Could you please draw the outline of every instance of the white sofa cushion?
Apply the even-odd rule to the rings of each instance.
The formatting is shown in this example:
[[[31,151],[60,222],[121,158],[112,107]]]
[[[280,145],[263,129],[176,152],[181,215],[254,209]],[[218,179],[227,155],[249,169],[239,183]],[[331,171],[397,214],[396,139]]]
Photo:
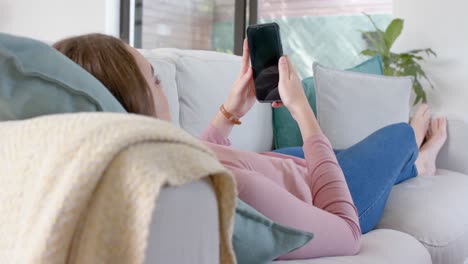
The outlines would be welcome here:
[[[468,256],[468,176],[466,175],[446,170],[438,170],[436,176],[417,177],[404,182],[394,187],[391,193],[378,228],[392,229],[407,233],[419,240],[429,250],[434,264],[461,264]]]
[[[455,118],[448,118],[448,134],[447,141],[440,153],[438,157],[437,164],[438,168],[448,169],[454,171],[460,172],[468,175],[468,119],[464,120]]]
[[[398,264],[402,263],[415,264],[431,264],[431,259],[429,253],[418,241],[409,235],[404,233],[392,230],[379,229],[370,232],[364,235],[363,237],[361,249],[359,254],[355,256],[334,257],[322,258],[307,260],[281,261],[275,261],[274,264]]]
[[[238,76],[241,58],[237,56],[208,51],[179,50],[175,53],[179,56],[176,63],[176,80],[179,94],[180,112],[180,121],[181,127],[198,138],[218,111],[219,107],[226,99],[232,85]],[[240,148],[245,150],[260,151],[266,151],[271,150],[273,141],[272,122],[272,112],[270,104],[264,104],[256,103],[250,112],[240,120],[244,123],[234,128],[231,134],[230,139],[234,147]]]
[[[214,188],[210,179],[197,181],[181,186],[167,186],[161,189],[160,194],[156,201],[157,205],[153,210],[148,238],[148,242],[144,264],[171,263],[214,264],[219,264],[219,250],[220,240],[219,236],[218,205]],[[190,221],[187,221],[187,215],[190,215]]]
[[[165,94],[168,100],[172,120],[170,121],[178,127],[180,127],[179,118],[179,108],[180,110],[179,97],[176,82],[176,68],[172,59],[171,54],[171,50],[163,49],[156,49],[154,50],[139,50],[142,55],[151,63],[155,71],[155,73],[159,78]]]
[[[317,99],[317,117],[323,132],[329,139],[334,149],[345,149],[359,142],[372,133],[381,128],[388,125],[401,122],[407,122],[409,117],[409,104],[412,82],[411,77],[392,77],[338,70],[324,67],[314,62],[313,66]]]

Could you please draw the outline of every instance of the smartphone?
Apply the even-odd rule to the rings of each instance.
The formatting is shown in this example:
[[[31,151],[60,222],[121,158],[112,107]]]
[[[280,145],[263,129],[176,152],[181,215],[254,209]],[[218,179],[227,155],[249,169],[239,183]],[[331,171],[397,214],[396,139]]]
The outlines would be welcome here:
[[[279,77],[278,62],[283,53],[280,35],[280,29],[278,23],[269,23],[265,24],[252,25],[247,28],[247,37],[254,80],[257,100],[262,103],[277,102],[281,101],[278,88]]]

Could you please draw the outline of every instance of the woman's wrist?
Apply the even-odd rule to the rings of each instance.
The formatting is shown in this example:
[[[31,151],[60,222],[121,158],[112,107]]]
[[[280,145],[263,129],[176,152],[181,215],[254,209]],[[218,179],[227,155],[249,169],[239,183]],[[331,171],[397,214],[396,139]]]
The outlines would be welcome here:
[[[222,104],[219,109],[219,110],[225,117],[227,119],[232,123],[236,125],[239,125],[243,123],[240,120],[238,115],[234,113],[234,114],[229,110],[227,110],[224,104]]]
[[[228,138],[230,133],[231,132],[234,125],[231,121],[224,116],[220,111],[218,111],[212,121],[211,124],[219,130],[223,137]]]
[[[230,104],[229,100],[227,100],[223,105],[224,109],[229,113],[238,118],[241,118],[240,113],[238,113],[237,109]]]
[[[322,133],[320,127],[312,110],[309,105],[306,106],[309,106],[298,110],[298,111],[294,113],[293,117],[296,121],[297,122],[300,129],[304,143],[306,139],[314,135]]]
[[[303,103],[298,103],[294,105],[297,107],[288,107],[288,109],[294,119],[299,123],[299,120],[308,119],[312,116],[315,117],[315,116],[307,100]]]

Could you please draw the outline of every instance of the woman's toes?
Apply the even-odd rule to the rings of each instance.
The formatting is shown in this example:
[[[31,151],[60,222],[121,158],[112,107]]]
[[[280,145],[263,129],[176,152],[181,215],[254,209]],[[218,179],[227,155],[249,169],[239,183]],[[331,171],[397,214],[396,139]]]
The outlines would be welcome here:
[[[438,118],[437,131],[439,135],[445,140],[447,136],[447,121],[445,117],[440,117]]]
[[[422,146],[420,150],[419,156],[416,164],[422,175],[434,175],[436,171],[436,167],[435,165],[437,157],[447,138],[447,121],[445,117],[438,117],[432,119],[430,123],[429,128],[427,132],[426,142]]]
[[[431,122],[430,126],[430,130],[433,135],[436,134],[437,130],[438,132],[438,128],[439,118],[438,117],[436,118],[434,118]]]
[[[422,144],[424,139],[425,138],[430,125],[431,114],[429,108],[427,104],[422,104],[418,109],[412,118],[410,122],[411,127],[412,126],[415,133],[417,144],[419,148]]]
[[[423,114],[425,119],[430,119],[431,115],[431,112],[429,108],[427,106],[426,109],[424,113],[425,114]]]
[[[438,153],[440,149],[444,144],[447,138],[447,122],[445,118],[446,117],[438,117],[431,120],[430,126],[427,133],[427,138],[426,142],[423,146],[424,149],[428,148],[433,149]]]
[[[446,136],[447,122],[445,117],[438,117],[433,121],[435,121],[434,124],[430,124],[432,125],[432,134],[440,136]]]

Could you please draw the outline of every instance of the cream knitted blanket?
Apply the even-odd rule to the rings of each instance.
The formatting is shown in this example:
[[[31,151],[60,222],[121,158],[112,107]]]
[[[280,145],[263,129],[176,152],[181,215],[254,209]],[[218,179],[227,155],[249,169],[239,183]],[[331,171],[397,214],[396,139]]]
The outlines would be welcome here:
[[[230,239],[235,205],[235,186],[232,176],[216,159],[213,153],[188,134],[164,121],[129,114],[87,113],[46,116],[25,121],[3,122],[0,126],[0,263],[48,263],[143,263],[152,213],[160,188],[165,184],[180,185],[209,176],[215,188],[220,209],[221,263],[235,263]]]

